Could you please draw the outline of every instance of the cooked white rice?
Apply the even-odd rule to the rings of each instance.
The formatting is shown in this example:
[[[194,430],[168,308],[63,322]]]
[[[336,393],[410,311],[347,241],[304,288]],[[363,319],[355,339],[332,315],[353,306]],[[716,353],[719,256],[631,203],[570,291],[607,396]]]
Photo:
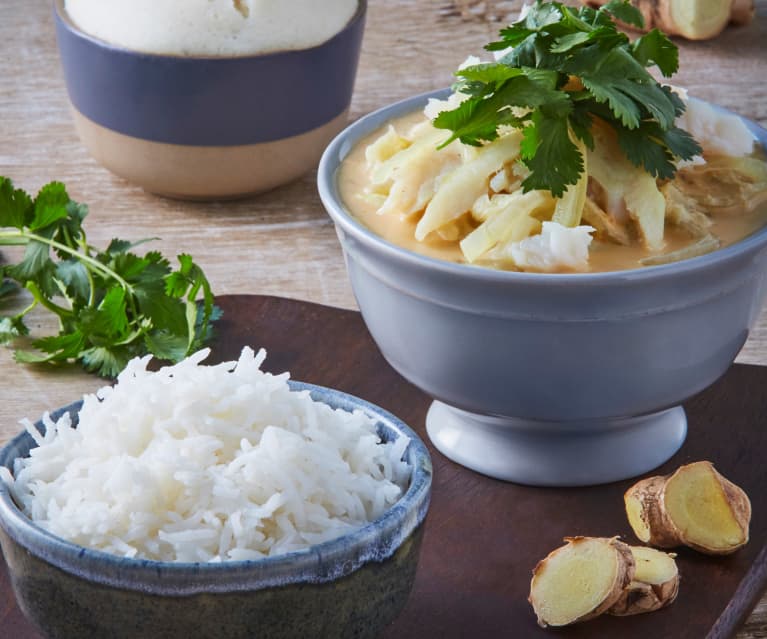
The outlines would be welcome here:
[[[65,5],[69,17],[82,30],[100,39],[132,50],[161,54],[186,55],[240,55],[309,48],[321,44],[343,29],[357,10],[359,0],[78,0],[66,0]]]
[[[361,412],[349,413],[312,400],[307,391],[297,392],[288,389],[288,373],[275,376],[259,370],[266,354],[245,347],[238,361],[211,366],[200,365],[210,351],[204,350],[174,366],[151,372],[145,370],[150,357],[132,360],[114,384],[85,397],[77,428],[73,428],[67,414],[55,423],[45,414],[46,435],[41,435],[27,419],[23,423],[38,445],[27,458],[16,460],[13,479],[8,471],[0,474],[27,515],[50,532],[77,544],[123,556],[166,561],[207,562],[250,559],[277,555],[329,540],[377,518],[401,496],[410,468],[401,459],[409,441],[405,437],[393,443],[381,443],[373,422]]]

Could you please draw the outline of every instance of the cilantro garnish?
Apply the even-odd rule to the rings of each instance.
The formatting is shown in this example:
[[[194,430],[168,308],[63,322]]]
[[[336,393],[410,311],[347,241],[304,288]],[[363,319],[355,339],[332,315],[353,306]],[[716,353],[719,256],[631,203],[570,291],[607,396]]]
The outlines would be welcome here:
[[[531,172],[522,184],[524,190],[543,189],[560,198],[569,185],[576,184],[583,170],[583,160],[573,136],[593,150],[591,127],[596,117],[616,130],[619,145],[630,161],[657,178],[673,178],[677,159],[690,159],[702,150],[687,132],[674,125],[675,119],[685,111],[684,103],[667,87],[661,86],[646,70],[655,65],[666,78],[678,69],[678,48],[656,28],[633,42],[617,28],[613,18],[638,27],[644,26],[641,13],[627,0],[612,0],[597,10],[589,7],[571,8],[556,2],[538,1],[521,20],[500,31],[500,40],[485,47],[492,52],[512,48],[499,62],[475,65],[459,70],[454,90],[470,96],[455,109],[438,114],[433,126],[453,131],[445,145],[454,140],[477,146],[496,139],[502,126],[521,128],[524,134],[520,158]]]
[[[70,200],[63,184],[54,182],[43,187],[34,199],[21,189],[15,189],[10,179],[0,176],[0,245],[25,246],[25,251],[20,263],[0,265],[0,303],[21,287],[32,294],[31,304],[15,315],[0,315],[0,343],[11,344],[30,334],[23,318],[39,304],[59,317],[58,335],[33,338],[30,349],[20,347],[15,350],[16,361],[30,363],[79,361],[89,371],[108,377],[116,376],[132,357],[151,353],[160,359],[176,362],[201,347],[211,334],[211,323],[222,314],[213,303],[213,294],[204,273],[187,254],[178,256],[180,266],[176,271],[159,252],[148,252],[142,257],[130,251],[138,244],[115,239],[101,252],[88,244],[82,224],[87,214],[87,207]]]

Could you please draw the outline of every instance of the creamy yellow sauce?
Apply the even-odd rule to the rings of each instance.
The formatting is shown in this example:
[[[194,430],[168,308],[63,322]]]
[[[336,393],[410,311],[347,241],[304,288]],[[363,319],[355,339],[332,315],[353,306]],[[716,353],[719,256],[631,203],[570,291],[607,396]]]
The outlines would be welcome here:
[[[365,156],[365,149],[385,132],[384,126],[359,142],[341,164],[338,177],[339,192],[344,203],[353,216],[375,233],[392,243],[419,254],[456,263],[466,263],[458,242],[442,240],[433,232],[423,241],[415,240],[415,229],[419,216],[415,215],[409,217],[393,214],[378,215],[377,211],[380,204],[369,197],[368,193],[371,185],[369,171]],[[640,260],[657,254],[647,250],[639,242],[628,246],[595,240],[590,245],[588,271],[601,272],[641,268]],[[767,223],[767,204],[763,204],[752,211],[737,215],[714,215],[710,233],[721,241],[721,246],[727,246],[746,237]],[[670,224],[665,225],[663,253],[674,251],[695,243],[700,238],[692,238],[686,231]],[[407,130],[424,119],[423,113],[419,111],[391,121],[397,130]]]

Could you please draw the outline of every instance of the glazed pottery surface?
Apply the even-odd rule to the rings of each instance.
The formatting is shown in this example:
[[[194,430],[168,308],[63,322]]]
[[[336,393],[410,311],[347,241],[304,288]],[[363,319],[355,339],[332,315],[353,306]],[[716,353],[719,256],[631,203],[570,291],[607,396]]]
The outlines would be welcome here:
[[[681,446],[688,426],[680,403],[710,385],[728,369],[748,336],[767,293],[767,228],[735,244],[700,257],[666,265],[606,273],[552,274],[504,272],[471,265],[450,263],[412,253],[381,239],[352,216],[342,202],[336,181],[339,165],[355,144],[394,118],[423,108],[428,97],[445,98],[445,91],[415,97],[377,111],[350,126],[333,141],[322,158],[318,180],[322,200],[337,229],[353,290],[368,328],[387,361],[407,379],[436,399],[427,419],[428,434],[439,449],[458,462],[498,478],[539,485],[579,485],[601,483],[634,476],[659,466]],[[750,122],[745,122],[761,144],[767,144],[767,131]]]
[[[366,0],[362,0],[350,22],[329,40],[311,48],[241,56],[188,56],[145,53],[113,45],[82,32],[67,15],[63,0],[54,0],[54,14],[59,52],[76,128],[84,144],[99,162],[117,174],[155,193],[190,199],[232,198],[262,191],[290,181],[315,168],[323,150],[332,137],[345,126],[355,78],[365,20]]]
[[[87,637],[147,638],[292,637],[375,637],[405,606],[415,576],[425,516],[429,505],[432,470],[428,450],[413,431],[392,415],[371,404],[339,391],[291,381],[292,390],[309,390],[314,399],[348,411],[361,410],[376,421],[379,434],[386,442],[402,437],[411,438],[404,457],[413,468],[407,492],[379,519],[340,538],[299,551],[255,561],[236,561],[213,564],[172,563],[124,558],[80,547],[49,534],[22,514],[4,484],[0,481],[0,542],[20,608],[46,637],[72,639]],[[27,455],[34,444],[30,434],[22,433],[0,451],[0,465],[12,468],[14,459]],[[76,413],[79,403],[61,410]]]

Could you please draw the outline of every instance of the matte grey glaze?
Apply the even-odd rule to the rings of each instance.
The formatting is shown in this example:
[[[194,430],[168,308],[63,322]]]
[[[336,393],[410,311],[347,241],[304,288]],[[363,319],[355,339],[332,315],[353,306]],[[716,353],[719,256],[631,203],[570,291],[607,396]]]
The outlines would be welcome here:
[[[361,410],[376,421],[380,436],[387,441],[407,435],[411,440],[404,457],[414,467],[409,486],[402,498],[377,521],[342,537],[301,551],[255,561],[237,561],[214,564],[158,562],[123,558],[74,545],[41,529],[20,512],[4,483],[0,480],[0,541],[21,610],[48,636],[81,639],[85,636],[136,637],[223,637],[251,637],[310,637],[314,629],[327,628],[327,636],[372,637],[398,614],[404,605],[414,579],[424,522],[430,499],[432,468],[428,452],[419,437],[396,417],[369,403],[338,391],[290,381],[293,390],[309,389],[314,399],[345,410]],[[0,465],[12,468],[14,459],[27,455],[34,442],[27,433],[22,433],[0,450]],[[58,411],[77,411],[79,403]]]
[[[348,109],[351,99],[365,20],[366,0],[360,0],[358,10],[345,28],[326,42],[312,48],[247,56],[220,57],[206,56],[179,56],[147,54],[112,45],[81,32],[66,15],[64,0],[54,0],[56,32],[65,80],[73,107],[95,123],[122,134],[155,142],[200,146],[236,146],[272,141],[304,133],[329,122]]]
[[[750,333],[766,294],[767,229],[762,229],[737,244],[700,257],[673,264],[618,272],[586,274],[544,274],[505,272],[441,261],[412,253],[378,237],[351,216],[339,197],[335,176],[340,163],[358,141],[390,120],[423,107],[428,97],[445,97],[443,91],[408,99],[370,114],[345,130],[330,145],[322,158],[318,178],[320,196],[337,229],[352,286],[367,326],[386,359],[404,377],[444,404],[476,414],[515,418],[540,422],[589,423],[619,444],[620,433],[604,427],[628,422],[614,419],[654,413],[676,405],[710,385],[727,370]],[[624,455],[600,448],[598,454],[579,453],[580,465],[596,470],[591,476],[566,472],[571,460],[560,446],[547,446],[558,434],[541,424],[538,447],[543,475],[555,478],[549,483],[509,458],[505,470],[483,460],[499,453],[491,438],[474,438],[474,448],[439,446],[448,456],[487,474],[524,483],[587,484],[636,475],[657,466],[677,450],[679,437],[670,437],[661,456],[647,452],[657,441],[635,449],[636,462],[629,469]],[[520,422],[500,420],[497,437],[513,437]],[[746,121],[762,145],[767,144],[767,131]],[[471,430],[476,419],[467,419],[463,427]]]
[[[539,486],[579,486],[610,482],[641,474],[664,463],[683,444],[687,431],[685,410],[680,406],[643,416],[595,420],[550,422],[470,413],[434,400],[427,414],[426,423],[428,435],[439,450],[458,463],[499,479]]]

